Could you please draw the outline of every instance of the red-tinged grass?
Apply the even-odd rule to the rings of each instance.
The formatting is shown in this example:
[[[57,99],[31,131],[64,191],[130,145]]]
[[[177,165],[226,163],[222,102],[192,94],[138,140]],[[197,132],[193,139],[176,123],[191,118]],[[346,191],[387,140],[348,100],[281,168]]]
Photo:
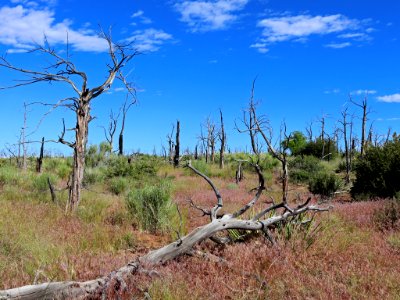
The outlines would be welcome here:
[[[303,232],[294,232],[290,241],[278,235],[278,245],[273,247],[260,235],[242,243],[221,247],[207,241],[196,247],[202,251],[223,258],[224,262],[217,262],[203,258],[186,256],[155,269],[162,276],[150,278],[144,274],[127,279],[128,289],[127,299],[134,297],[143,298],[146,291],[154,299],[361,299],[400,299],[400,236],[398,231],[381,232],[373,225],[372,218],[375,211],[384,205],[384,200],[374,202],[336,203],[333,211],[315,217],[320,225],[310,239],[306,240]],[[4,186],[0,198],[0,289],[9,288],[32,283],[37,272],[39,283],[51,280],[87,280],[102,276],[153,249],[158,248],[171,241],[170,235],[153,235],[137,230],[125,207],[123,198],[105,193],[98,187],[99,193],[86,191],[76,217],[65,217],[62,205],[50,204],[48,194],[44,200],[37,199],[32,195],[24,196],[22,188],[18,194],[9,186]],[[188,230],[209,222],[208,218],[189,206],[187,199],[191,198],[197,205],[208,209],[215,205],[215,195],[205,181],[182,170],[164,167],[162,176],[172,178],[174,187],[174,200],[187,215]],[[224,199],[224,212],[232,212],[248,202],[254,195],[250,190],[258,185],[256,175],[247,175],[245,180],[237,186],[231,178],[225,179],[222,173],[212,180],[218,187]],[[262,208],[272,195],[279,202],[280,192],[279,180],[275,178],[268,183],[266,195],[261,198],[258,205],[247,213],[251,215]],[[306,192],[303,186],[291,186],[290,198],[295,198],[296,193]]]

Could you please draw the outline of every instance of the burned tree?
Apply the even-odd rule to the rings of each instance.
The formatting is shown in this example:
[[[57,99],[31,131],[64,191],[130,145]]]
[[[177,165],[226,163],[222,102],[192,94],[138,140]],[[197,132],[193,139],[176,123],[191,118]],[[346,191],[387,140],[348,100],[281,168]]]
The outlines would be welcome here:
[[[70,182],[69,191],[69,198],[67,204],[66,210],[69,214],[74,211],[80,202],[83,176],[85,165],[85,153],[88,137],[89,123],[93,118],[91,114],[91,106],[92,100],[98,97],[110,88],[116,78],[122,80],[129,92],[134,97],[134,88],[123,78],[122,69],[139,53],[128,44],[117,44],[112,41],[111,33],[100,32],[100,36],[106,43],[110,60],[108,67],[108,73],[105,80],[101,84],[91,88],[88,85],[88,77],[86,73],[78,69],[70,59],[68,44],[65,58],[58,54],[54,48],[50,47],[46,39],[43,46],[39,44],[32,52],[37,52],[49,56],[55,62],[39,71],[26,69],[15,66],[5,57],[0,57],[0,67],[26,75],[28,79],[23,80],[16,84],[5,88],[11,88],[29,85],[42,82],[49,82],[47,83],[59,82],[66,83],[75,92],[75,96],[62,99],[52,105],[53,109],[60,107],[66,107],[74,112],[76,119],[76,125],[71,129],[74,133],[75,137],[73,141],[68,141],[64,138],[66,130],[63,121],[63,130],[57,141],[72,148],[73,154],[73,170]]]
[[[222,112],[220,109],[220,124],[221,122],[219,135],[220,143],[220,159],[219,163],[220,169],[223,169],[224,167],[224,154],[226,146],[226,131],[225,133],[223,118]]]
[[[44,152],[44,137],[42,137],[40,150],[39,155],[39,156],[36,160],[36,171],[37,173],[41,173],[42,169],[43,160]]]
[[[131,101],[128,105],[128,96],[121,108],[122,116],[120,133],[119,134],[119,149],[118,153],[119,155],[123,155],[123,138],[125,127],[125,123],[127,114],[130,108],[130,107],[135,103]]]
[[[180,124],[179,120],[177,121],[176,130],[175,148],[173,160],[174,167],[178,167],[179,166],[180,156]]]

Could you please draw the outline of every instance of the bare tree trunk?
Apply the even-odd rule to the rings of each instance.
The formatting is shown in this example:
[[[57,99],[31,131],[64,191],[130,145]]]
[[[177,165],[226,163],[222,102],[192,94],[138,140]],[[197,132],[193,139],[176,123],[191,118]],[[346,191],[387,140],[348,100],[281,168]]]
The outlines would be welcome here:
[[[345,181],[347,185],[350,181],[350,161],[349,148],[347,134],[347,126],[348,124],[346,118],[347,120],[347,107],[342,113],[343,120],[341,121],[343,128],[343,134],[345,149],[346,170],[346,174]]]
[[[223,169],[224,167],[224,153],[226,145],[226,134],[224,128],[223,117],[221,109],[220,112],[220,120],[221,124],[220,133],[220,158],[219,165],[220,169]]]
[[[174,164],[174,167],[178,167],[179,166],[180,154],[180,123],[178,119],[177,123],[176,134],[175,147],[175,151],[173,160]]]
[[[40,152],[38,159],[37,157],[36,166],[36,171],[37,173],[41,173],[42,169],[43,158],[44,154],[44,137],[42,137]]]
[[[81,197],[82,184],[83,180],[85,165],[85,152],[87,143],[88,131],[88,126],[90,119],[90,108],[89,103],[83,103],[77,114],[77,122],[75,130],[75,144],[73,148],[74,152],[73,157],[73,167],[72,176],[69,189],[69,197],[66,208],[66,213],[72,213],[78,207]],[[85,100],[80,100],[83,102]]]
[[[366,131],[366,127],[367,117],[369,113],[368,108],[367,97],[365,97],[361,104],[358,103],[353,101],[350,95],[350,102],[351,102],[362,109],[363,111],[362,123],[361,136],[361,140],[360,153],[361,157],[363,157],[365,153],[365,149],[366,143],[365,139]]]

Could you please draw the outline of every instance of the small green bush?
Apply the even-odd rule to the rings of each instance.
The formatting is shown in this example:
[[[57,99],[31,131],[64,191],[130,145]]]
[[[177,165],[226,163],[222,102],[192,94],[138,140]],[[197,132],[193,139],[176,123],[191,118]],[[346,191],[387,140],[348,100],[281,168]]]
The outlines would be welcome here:
[[[210,177],[211,175],[211,167],[204,161],[206,160],[193,160],[191,163],[193,167],[199,171],[203,174]],[[194,176],[197,176],[193,171],[188,168],[186,168],[185,171],[186,174]]]
[[[148,185],[143,188],[132,191],[127,195],[126,200],[127,209],[135,220],[136,220],[140,228],[154,233],[158,231],[166,231],[170,223],[171,216],[174,210],[171,199],[171,187],[169,183],[165,181],[163,181],[158,184],[153,186]]]
[[[387,230],[395,229],[399,227],[400,225],[399,220],[400,222],[400,202],[397,200],[391,200],[390,203],[385,204],[382,208],[375,210],[373,216],[373,222],[378,229],[382,231]]]
[[[394,140],[387,143],[382,147],[372,147],[368,148],[364,157],[358,159],[354,168],[356,176],[356,179],[350,193],[355,200],[367,197],[377,197],[388,198],[395,197],[400,191],[400,139],[398,136],[394,136]]]
[[[289,161],[289,180],[294,183],[308,183],[313,176],[317,173],[322,172],[324,169],[319,159],[313,156],[306,156],[302,157],[298,156]]]
[[[341,186],[341,183],[339,178],[334,174],[329,174],[324,172],[320,172],[313,177],[312,178],[309,183],[309,191],[314,194],[320,195],[323,197],[329,197],[333,196],[336,191],[338,191]]]
[[[110,178],[113,177],[131,177],[135,179],[141,179],[144,177],[152,176],[156,176],[158,170],[160,166],[159,161],[155,158],[150,156],[144,155],[139,155],[131,159],[131,161],[129,164],[128,158],[123,156],[112,156],[107,162],[106,176]]]
[[[18,175],[18,170],[10,166],[0,167],[0,186],[9,185],[18,185],[20,182],[20,178]]]
[[[64,180],[68,178],[72,171],[71,167],[65,164],[61,164],[61,165],[57,167],[56,173],[59,178],[64,179]]]
[[[32,186],[34,191],[40,193],[46,192],[49,191],[48,180],[49,178],[50,180],[50,181],[53,185],[56,183],[57,179],[54,175],[46,173],[43,173],[39,175],[34,175],[33,179],[32,180]]]
[[[87,187],[94,184],[103,182],[104,178],[104,175],[102,171],[98,168],[86,168],[85,171],[83,180],[83,184],[86,188]]]
[[[126,178],[122,177],[115,177],[110,179],[108,188],[110,192],[111,192],[116,195],[119,195],[123,193],[127,190],[128,185],[128,181]]]

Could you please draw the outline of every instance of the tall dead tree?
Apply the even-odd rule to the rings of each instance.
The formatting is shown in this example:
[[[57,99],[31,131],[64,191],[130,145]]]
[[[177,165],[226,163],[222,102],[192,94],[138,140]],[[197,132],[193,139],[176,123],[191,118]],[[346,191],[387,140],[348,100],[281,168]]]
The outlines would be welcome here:
[[[180,124],[179,120],[177,120],[176,127],[176,131],[175,148],[174,155],[173,159],[174,167],[178,167],[179,166],[180,156]]]
[[[63,121],[63,130],[58,139],[59,142],[70,147],[73,152],[73,170],[70,182],[69,191],[69,197],[66,208],[67,213],[71,213],[77,208],[81,198],[82,183],[85,166],[85,153],[88,137],[89,123],[93,118],[91,115],[91,102],[110,88],[117,77],[124,83],[130,94],[134,97],[134,89],[126,80],[122,74],[122,69],[139,53],[128,44],[117,44],[112,41],[111,33],[106,33],[102,31],[99,36],[107,43],[110,62],[107,66],[108,70],[106,78],[101,84],[91,88],[88,87],[88,77],[86,73],[77,68],[70,58],[68,44],[65,58],[58,54],[54,48],[50,46],[45,38],[44,45],[38,45],[32,52],[38,52],[48,56],[55,62],[39,71],[26,69],[15,66],[4,56],[0,58],[0,66],[11,71],[15,71],[28,77],[16,84],[5,88],[11,88],[29,85],[42,82],[60,82],[68,84],[70,88],[74,91],[76,95],[62,99],[52,105],[53,109],[63,106],[73,111],[76,119],[76,125],[71,130],[75,132],[75,137],[73,141],[66,141],[65,136],[66,129]]]
[[[350,153],[348,135],[347,129],[349,124],[347,120],[348,114],[348,109],[347,107],[341,112],[342,118],[342,120],[339,120],[339,123],[342,124],[342,130],[345,150],[346,173],[345,182],[348,184],[350,181]]]
[[[221,109],[220,112],[220,130],[219,134],[220,144],[220,158],[219,165],[220,169],[223,169],[224,167],[224,154],[226,146],[226,135],[224,127],[223,116]]]
[[[130,101],[128,104],[129,97],[128,99],[128,95],[120,111],[122,114],[121,127],[119,135],[119,149],[118,153],[119,155],[123,155],[124,143],[124,137],[123,139],[124,134],[126,117],[128,112],[130,108],[135,102],[134,101]]]
[[[215,149],[217,136],[216,127],[215,123],[209,118],[207,118],[206,124],[205,124],[207,132],[207,146],[208,150],[206,151],[209,155],[209,159],[207,160],[206,158],[206,161],[209,161],[213,163],[215,160]]]
[[[350,94],[350,102],[362,109],[362,121],[361,132],[360,153],[361,157],[363,157],[365,153],[366,139],[366,125],[368,118],[367,120],[368,115],[370,112],[368,109],[368,105],[367,96],[365,96],[361,103],[354,102]]]

